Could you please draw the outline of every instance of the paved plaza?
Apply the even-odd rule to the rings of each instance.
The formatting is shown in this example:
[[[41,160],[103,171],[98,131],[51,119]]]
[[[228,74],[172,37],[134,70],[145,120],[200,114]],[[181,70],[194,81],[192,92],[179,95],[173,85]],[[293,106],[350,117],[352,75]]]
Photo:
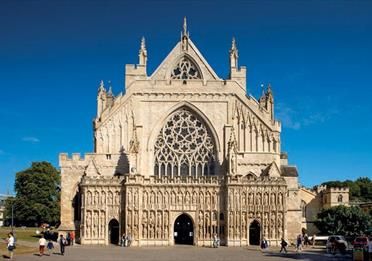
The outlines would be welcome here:
[[[326,254],[322,251],[305,251],[301,253],[297,253],[291,250],[286,254],[279,254],[277,249],[273,249],[263,253],[257,249],[252,249],[236,247],[221,247],[216,249],[204,247],[186,246],[162,247],[136,247],[124,248],[112,246],[105,247],[81,246],[75,246],[73,247],[66,247],[66,252],[64,256],[55,253],[50,256],[39,257],[35,247],[35,254],[18,255],[15,260],[20,261],[45,260],[67,260],[71,261],[86,260],[92,261],[97,260],[118,260],[165,261],[201,260],[206,261],[210,260],[215,261],[221,261],[225,260],[232,261],[245,261],[250,260],[269,261],[280,260],[284,261],[289,260],[314,260],[318,261],[329,260],[352,260],[350,255],[343,256],[339,255],[333,256]]]

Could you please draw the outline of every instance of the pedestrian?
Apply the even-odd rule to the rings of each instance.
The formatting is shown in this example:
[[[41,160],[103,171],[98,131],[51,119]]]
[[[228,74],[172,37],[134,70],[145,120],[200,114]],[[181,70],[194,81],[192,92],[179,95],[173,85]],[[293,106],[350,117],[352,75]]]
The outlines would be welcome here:
[[[266,239],[264,237],[263,240],[261,242],[261,249],[264,250],[268,247],[268,243]]]
[[[65,245],[70,245],[71,243],[71,236],[69,231],[66,236],[66,237],[67,244]]]
[[[45,255],[44,254],[45,247],[47,243],[45,238],[43,234],[42,234],[40,239],[39,240],[39,255],[41,256]]]
[[[304,247],[307,247],[309,244],[309,239],[307,234],[305,232],[304,239]]]
[[[312,246],[314,247],[315,246],[316,234],[314,234],[312,238]]]
[[[132,242],[131,236],[129,233],[127,236],[127,246],[130,247],[131,245],[131,240]]]
[[[75,236],[75,232],[73,231],[71,231],[70,234],[71,245],[74,245]]]
[[[284,250],[285,253],[287,253],[287,249],[286,248],[288,244],[284,239],[285,238],[281,238],[281,244],[280,242],[281,246],[280,253]]]
[[[51,255],[52,250],[54,247],[54,246],[53,242],[49,239],[48,243],[47,244],[47,248],[49,256]]]
[[[12,232],[11,231],[8,235],[7,244],[8,255],[9,259],[13,260],[13,254],[15,247],[15,240],[14,236]]]
[[[121,246],[124,247],[125,245],[125,241],[126,237],[125,232],[122,236],[121,241]]]
[[[296,251],[299,252],[302,250],[302,237],[300,233],[297,237],[296,242]]]
[[[66,240],[62,234],[61,233],[59,241],[60,247],[60,251],[61,255],[64,255],[65,251],[65,245],[67,244]]]

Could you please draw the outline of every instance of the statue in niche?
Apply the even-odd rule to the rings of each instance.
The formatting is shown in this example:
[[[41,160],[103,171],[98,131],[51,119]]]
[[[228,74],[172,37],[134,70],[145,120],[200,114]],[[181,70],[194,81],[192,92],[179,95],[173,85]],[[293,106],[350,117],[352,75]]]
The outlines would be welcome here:
[[[148,221],[148,217],[147,212],[145,212],[143,213],[142,222],[142,231],[143,235],[142,236],[143,238],[147,238],[147,231]]]
[[[138,237],[138,226],[136,223],[134,226],[133,235],[133,239],[137,239]]]
[[[256,205],[261,205],[261,193],[257,193],[256,196]]]
[[[168,192],[166,192],[164,198],[164,203],[167,208],[168,206],[168,200],[169,196]]]
[[[172,191],[171,201],[173,205],[176,204],[176,195],[174,191]]]
[[[196,201],[197,195],[195,191],[194,191],[192,195],[192,204],[196,204],[197,202]]]
[[[244,192],[242,195],[242,204],[243,206],[241,207],[245,207],[246,205],[246,195]]]
[[[132,222],[132,211],[128,210],[127,218],[127,222],[128,226],[131,226]]]
[[[162,203],[162,197],[160,192],[158,192],[157,195],[157,204],[161,205]]]
[[[178,192],[177,204],[182,204],[182,193],[183,192],[179,191]]]
[[[198,228],[199,232],[199,237],[202,238],[203,236],[203,222],[204,224],[203,220],[204,222],[203,213],[202,211],[199,211],[199,223],[198,221],[199,225],[199,230]]]
[[[279,200],[278,200],[280,205],[283,205],[283,197],[282,193],[279,193]]]
[[[134,211],[134,224],[138,224],[138,211],[136,211],[138,210]]]
[[[265,193],[264,196],[264,204],[265,206],[268,205],[269,197],[268,193]]]
[[[93,231],[92,229],[93,234],[93,238],[95,238],[97,236],[98,226],[98,213],[96,212],[94,212],[93,221]]]
[[[169,236],[168,226],[166,224],[164,227],[164,237],[166,240]]]
[[[275,198],[275,193],[271,193],[271,203],[272,205],[276,205]]]
[[[200,192],[200,197],[199,198],[200,202],[200,206],[203,206],[204,202],[204,196],[202,192]]]
[[[103,238],[104,238],[105,232],[104,234],[105,228],[105,212],[101,211],[100,220],[100,224],[101,228],[100,229],[100,237]]]
[[[91,222],[91,212],[89,211],[87,212],[86,221],[86,234],[87,238],[90,238],[91,236],[90,232],[92,223]]]
[[[235,174],[235,153],[231,151],[230,154],[231,152],[231,158],[230,162],[231,166],[231,173],[234,174]]]
[[[282,236],[283,223],[282,222],[282,217],[281,213],[278,213],[277,225],[278,231],[278,238],[281,238]]]
[[[190,204],[190,194],[187,190],[186,192],[185,199],[185,204],[188,204],[186,205]]]
[[[115,196],[115,204],[118,205],[119,204],[120,192],[116,191]]]
[[[98,191],[95,191],[94,194],[94,205],[98,205],[99,203],[99,196]]]
[[[242,223],[241,221],[242,227],[242,232],[244,239],[246,236],[246,232],[247,234],[246,229],[247,228],[246,225],[247,225],[246,222],[246,213],[244,212],[242,216]]]
[[[147,192],[144,192],[143,197],[143,206],[146,206],[148,203],[148,196]]]
[[[92,194],[89,190],[87,193],[87,205],[91,205],[92,203]]]
[[[253,197],[252,193],[249,193],[248,198],[249,205],[252,205],[253,203]]]
[[[158,212],[157,213],[157,220],[156,224],[157,222],[157,227],[161,228],[159,227],[161,227],[162,219],[162,215],[160,211]]]
[[[150,198],[150,204],[154,204],[155,196],[155,194],[152,190]]]
[[[137,203],[138,201],[138,188],[134,193],[134,203],[133,201],[134,205],[135,205],[139,204]]]
[[[103,207],[106,203],[106,195],[105,191],[102,191],[101,194],[101,203]]]
[[[154,220],[154,213],[152,212],[150,212],[149,224],[150,230],[150,238],[152,239],[154,238],[154,234],[155,230],[154,232],[155,227]]]
[[[111,204],[112,206],[113,202],[113,195],[112,191],[109,191],[108,195],[109,199],[109,204]]]

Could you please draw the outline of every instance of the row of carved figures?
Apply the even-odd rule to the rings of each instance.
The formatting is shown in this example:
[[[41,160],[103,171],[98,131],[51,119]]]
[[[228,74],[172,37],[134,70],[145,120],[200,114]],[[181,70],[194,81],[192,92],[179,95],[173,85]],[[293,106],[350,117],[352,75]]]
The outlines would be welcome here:
[[[257,220],[260,224],[262,230],[263,229],[262,233],[264,237],[272,239],[280,239],[283,235],[284,226],[283,228],[284,221],[284,217],[281,212],[277,213],[273,212],[271,214],[267,212],[254,214],[253,212],[245,212],[229,211],[229,218],[228,222],[229,226],[229,238],[236,238],[234,239],[246,238],[249,231],[249,226],[253,220]]]
[[[92,238],[95,239],[99,238],[104,239],[106,235],[106,213],[103,211],[86,211],[85,219],[85,223],[83,229],[83,234],[84,238],[88,239]]]
[[[120,202],[120,191],[114,191],[108,190],[110,191],[103,191],[105,190],[99,191],[95,190],[95,191],[88,190],[85,195],[85,200],[86,198],[85,205],[88,206],[94,205],[96,206],[100,206],[104,207],[106,204],[109,205],[118,205]]]
[[[283,199],[284,201],[283,193],[281,192],[258,192],[254,193],[252,192],[248,193],[240,191],[235,191],[235,194],[233,191],[229,196],[229,208],[232,209],[239,209],[240,207],[244,207],[250,205],[270,205],[274,206],[279,205],[284,205]]]

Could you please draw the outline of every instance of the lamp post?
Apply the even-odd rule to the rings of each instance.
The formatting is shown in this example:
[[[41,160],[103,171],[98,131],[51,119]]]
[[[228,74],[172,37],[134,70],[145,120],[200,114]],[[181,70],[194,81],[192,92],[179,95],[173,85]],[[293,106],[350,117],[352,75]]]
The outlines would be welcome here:
[[[14,219],[14,202],[12,205],[12,211],[11,226],[11,230],[13,234]]]

